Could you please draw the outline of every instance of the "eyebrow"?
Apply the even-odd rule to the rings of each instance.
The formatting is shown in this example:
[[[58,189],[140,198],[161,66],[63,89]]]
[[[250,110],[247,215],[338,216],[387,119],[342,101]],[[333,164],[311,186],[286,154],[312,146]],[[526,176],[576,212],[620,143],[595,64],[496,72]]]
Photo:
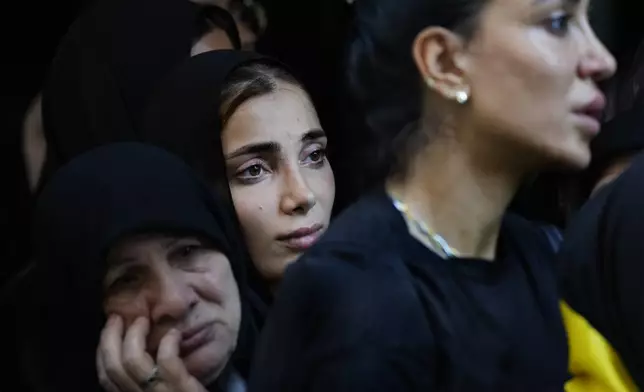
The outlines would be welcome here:
[[[232,159],[244,155],[256,154],[277,153],[282,149],[279,144],[271,141],[272,142],[264,142],[245,145],[234,151],[226,156],[226,159]],[[313,129],[306,132],[300,139],[301,142],[310,142],[327,136],[322,129]]]
[[[108,260],[110,267],[120,267],[127,264],[137,263],[137,258],[129,256],[124,256],[126,257],[111,258]],[[162,240],[162,245],[163,249],[167,250],[171,248],[179,242],[181,238],[168,237],[168,238]]]
[[[131,257],[120,257],[116,258],[109,258],[108,260],[108,264],[109,268],[121,268],[125,266],[130,264],[134,264],[137,260],[135,258]]]
[[[562,2],[564,5],[569,7],[573,6],[578,6],[581,2],[583,0],[562,0]],[[539,5],[548,1],[550,0],[533,0],[533,3]]]

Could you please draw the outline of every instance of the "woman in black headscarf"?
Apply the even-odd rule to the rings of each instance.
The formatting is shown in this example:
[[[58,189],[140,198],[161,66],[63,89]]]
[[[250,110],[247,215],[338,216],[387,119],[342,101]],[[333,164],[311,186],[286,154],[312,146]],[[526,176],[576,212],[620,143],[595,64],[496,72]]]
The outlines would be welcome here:
[[[83,155],[61,169],[44,189],[36,209],[34,232],[39,288],[40,312],[35,312],[39,354],[35,378],[42,383],[42,391],[99,391],[99,383],[107,390],[177,391],[207,385],[211,391],[227,391],[239,386],[241,369],[232,363],[246,363],[252,336],[246,315],[244,267],[246,257],[232,207],[214,195],[183,162],[159,148],[132,143],[124,143],[99,148]],[[99,341],[104,343],[98,351]]]
[[[327,139],[308,95],[302,86],[283,65],[276,61],[247,52],[233,51],[215,51],[190,58],[164,82],[151,100],[146,117],[143,137],[145,141],[161,146],[181,157],[223,195],[233,201],[253,263],[249,270],[249,283],[256,295],[255,308],[260,323],[286,268],[317,240],[329,225],[335,194],[334,175],[326,157]]]
[[[143,111],[156,83],[175,67],[188,57],[208,50],[240,48],[242,44],[235,19],[227,9],[211,4],[197,4],[188,0],[100,0],[73,24],[60,44],[42,95],[42,110],[44,133],[47,147],[44,176],[77,155],[93,147],[111,142],[138,140]],[[238,17],[239,25],[248,27]],[[256,35],[261,30],[253,30]]]

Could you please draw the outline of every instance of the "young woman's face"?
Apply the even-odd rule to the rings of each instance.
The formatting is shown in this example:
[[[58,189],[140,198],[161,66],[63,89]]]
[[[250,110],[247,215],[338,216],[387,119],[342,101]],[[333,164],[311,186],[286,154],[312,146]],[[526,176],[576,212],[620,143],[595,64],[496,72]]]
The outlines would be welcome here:
[[[330,220],[335,194],[334,174],[326,157],[327,138],[322,130],[315,110],[306,93],[300,88],[291,84],[280,83],[277,92],[250,99],[241,105],[230,118],[222,134],[222,142],[232,196],[251,256],[261,275],[271,284],[279,282],[286,267],[315,242],[327,228]]]
[[[596,83],[610,76],[615,72],[615,60],[594,34],[587,17],[588,0],[492,0],[480,16],[479,27],[473,39],[467,46],[463,69],[471,94],[469,120],[476,124],[476,129],[484,129],[490,141],[506,151],[515,151],[527,160],[534,160],[540,165],[551,164],[577,168],[584,168],[590,161],[589,141],[599,132],[599,118],[606,102]]]
[[[123,319],[126,327],[131,325],[138,317],[149,318],[150,328],[147,344],[147,351],[154,356],[162,338],[173,328],[183,333],[180,347],[181,355],[187,370],[198,379],[207,379],[220,372],[235,349],[241,320],[241,305],[237,284],[227,257],[196,238],[153,235],[129,237],[112,247],[108,255],[108,268],[104,281],[104,312],[108,315],[118,315]]]

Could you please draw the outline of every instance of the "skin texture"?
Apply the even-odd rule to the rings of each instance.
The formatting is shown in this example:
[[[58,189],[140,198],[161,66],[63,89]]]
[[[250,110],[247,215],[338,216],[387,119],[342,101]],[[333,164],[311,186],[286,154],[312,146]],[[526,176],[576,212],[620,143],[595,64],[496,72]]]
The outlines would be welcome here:
[[[150,375],[155,362],[161,357],[168,368],[164,370],[168,379],[174,379],[179,384],[206,384],[218,376],[235,349],[241,320],[241,305],[237,285],[227,257],[197,238],[182,238],[152,235],[129,238],[112,247],[108,257],[109,267],[104,280],[104,312],[110,317],[103,332],[97,358],[103,385],[117,386],[117,390],[131,390]]]
[[[313,239],[319,237],[329,225],[335,194],[335,186],[333,173],[325,154],[327,141],[312,103],[304,91],[299,87],[280,82],[276,92],[250,99],[241,105],[229,119],[222,134],[222,143],[226,160],[231,192],[251,257],[260,273],[270,284],[275,285],[279,282],[287,265],[296,260],[307,245],[300,248],[279,238],[301,228],[319,228]]]
[[[409,206],[414,216],[443,237],[458,255],[494,260],[502,216],[522,181],[537,171],[552,167],[580,169],[588,165],[590,158],[589,142],[599,129],[599,122],[585,114],[592,104],[599,115],[605,101],[596,83],[611,76],[615,71],[615,60],[598,40],[588,23],[588,1],[536,0],[491,0],[479,15],[477,28],[469,42],[456,33],[437,27],[429,27],[419,33],[413,45],[412,53],[422,79],[427,81],[427,104],[421,124],[433,138],[411,161],[404,179],[390,179],[387,189]],[[461,91],[469,93],[469,100],[462,105],[455,101],[455,94]]]

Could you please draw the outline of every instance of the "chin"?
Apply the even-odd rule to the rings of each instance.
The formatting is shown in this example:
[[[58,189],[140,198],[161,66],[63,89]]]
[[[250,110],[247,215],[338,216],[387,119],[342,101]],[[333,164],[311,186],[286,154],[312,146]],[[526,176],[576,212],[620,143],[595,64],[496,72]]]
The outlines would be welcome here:
[[[590,165],[591,159],[591,155],[589,151],[584,154],[578,154],[569,156],[564,165],[564,168],[574,171],[581,171],[585,169]]]
[[[227,348],[222,347],[218,342],[212,342],[193,352],[182,360],[188,372],[193,376],[206,385],[214,381],[221,373],[226,366],[235,348],[234,346]]]
[[[557,170],[576,171],[580,171],[586,169],[589,165],[591,161],[591,153],[588,144],[581,145],[573,146],[569,148],[560,148],[549,156],[550,166]]]

